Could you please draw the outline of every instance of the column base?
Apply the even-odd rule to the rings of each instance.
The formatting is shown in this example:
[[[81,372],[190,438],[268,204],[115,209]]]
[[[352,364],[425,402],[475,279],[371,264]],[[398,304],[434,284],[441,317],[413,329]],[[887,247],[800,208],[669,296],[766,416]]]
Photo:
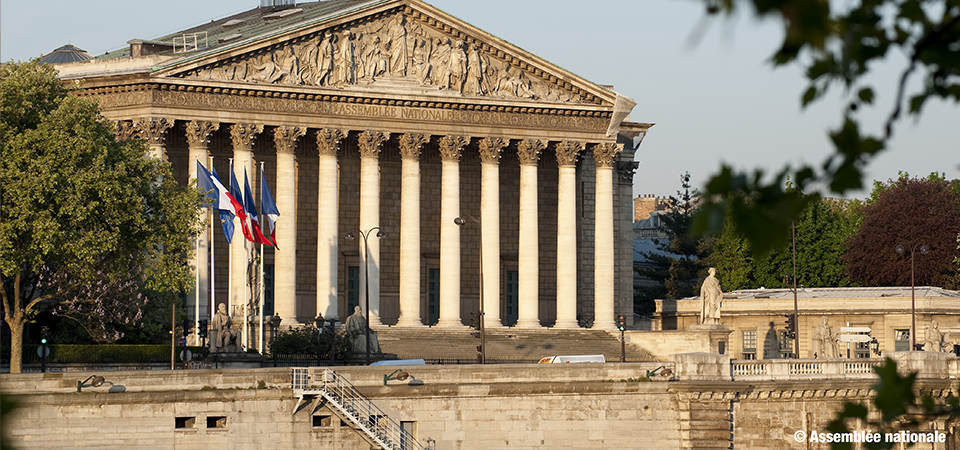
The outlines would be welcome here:
[[[497,329],[506,328],[501,322],[498,318],[497,320],[485,320],[484,323],[484,328],[489,329]]]
[[[526,329],[537,329],[544,328],[538,320],[533,320],[527,319],[529,320],[520,320],[511,328]]]
[[[558,320],[550,329],[580,329],[581,327],[578,322],[579,321],[574,320],[570,320],[562,321]]]
[[[452,318],[447,319],[441,318],[436,325],[434,325],[435,328],[452,329],[464,329],[469,327],[465,326],[460,319]]]
[[[394,327],[403,328],[426,328],[428,327],[418,320],[408,320],[406,321],[401,318],[398,322]]]
[[[591,329],[596,330],[618,330],[617,326],[615,322],[611,320],[611,321],[598,322],[594,322],[594,323]]]

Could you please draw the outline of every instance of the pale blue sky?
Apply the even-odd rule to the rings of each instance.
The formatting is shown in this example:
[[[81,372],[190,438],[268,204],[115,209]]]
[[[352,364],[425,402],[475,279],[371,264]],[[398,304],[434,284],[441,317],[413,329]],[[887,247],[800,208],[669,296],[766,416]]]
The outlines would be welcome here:
[[[691,0],[594,0],[589,2],[568,0],[427,0],[432,5],[596,83],[614,85],[616,90],[638,101],[630,120],[656,123],[636,155],[641,164],[635,179],[635,194],[673,195],[679,188],[679,174],[689,170],[696,185],[702,185],[722,161],[744,170],[759,167],[775,170],[787,163],[818,163],[832,151],[825,130],[840,123],[839,93],[802,112],[798,100],[805,87],[800,68],[793,66],[773,70],[766,60],[780,39],[779,23],[759,22],[745,15],[736,19],[703,21],[702,2]],[[154,38],[258,6],[259,0],[95,0],[36,0],[0,3],[0,61],[25,60],[70,43],[96,55],[122,47],[132,38]],[[960,178],[960,106],[936,101],[928,106],[919,123],[908,117],[899,124],[889,149],[868,168],[869,179],[883,180],[896,177],[899,170],[922,176],[934,171],[945,172],[948,178]],[[865,113],[863,125],[877,133],[891,108],[896,73],[883,66],[876,79],[880,93],[875,111]],[[696,29],[708,25],[699,43],[690,41]],[[869,188],[852,196],[861,197],[869,194]]]

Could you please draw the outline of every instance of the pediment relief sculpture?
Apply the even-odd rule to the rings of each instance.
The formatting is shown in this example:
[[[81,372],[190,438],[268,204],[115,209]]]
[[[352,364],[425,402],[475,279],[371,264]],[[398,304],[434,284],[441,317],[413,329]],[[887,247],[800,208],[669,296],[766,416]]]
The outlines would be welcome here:
[[[509,62],[518,60],[487,45],[462,37],[452,36],[400,12],[317,32],[309,36],[274,46],[262,51],[202,67],[185,73],[183,77],[222,81],[345,88],[356,85],[390,84],[404,86],[416,86],[467,96],[480,96],[535,100],[559,103],[585,103],[586,99],[600,101],[591,95],[575,93],[561,81],[527,65],[521,64],[526,70]]]

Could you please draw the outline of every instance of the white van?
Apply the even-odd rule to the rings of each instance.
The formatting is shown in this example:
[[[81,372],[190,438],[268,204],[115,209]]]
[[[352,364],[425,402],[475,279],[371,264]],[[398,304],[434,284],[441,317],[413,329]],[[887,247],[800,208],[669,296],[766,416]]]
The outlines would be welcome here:
[[[605,363],[605,355],[599,354],[597,355],[582,355],[560,356],[554,356],[541,358],[539,361],[540,364],[559,363]]]

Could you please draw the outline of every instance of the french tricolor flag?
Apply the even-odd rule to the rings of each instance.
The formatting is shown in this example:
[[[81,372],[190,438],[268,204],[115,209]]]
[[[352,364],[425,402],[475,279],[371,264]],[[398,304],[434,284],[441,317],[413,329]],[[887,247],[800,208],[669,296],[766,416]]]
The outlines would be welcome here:
[[[279,219],[280,213],[273,198],[266,181],[262,167],[261,168],[261,211],[264,216],[266,216],[269,237],[273,242],[274,247],[279,249],[276,242],[275,232],[277,219]]]

